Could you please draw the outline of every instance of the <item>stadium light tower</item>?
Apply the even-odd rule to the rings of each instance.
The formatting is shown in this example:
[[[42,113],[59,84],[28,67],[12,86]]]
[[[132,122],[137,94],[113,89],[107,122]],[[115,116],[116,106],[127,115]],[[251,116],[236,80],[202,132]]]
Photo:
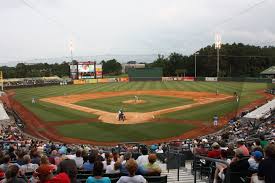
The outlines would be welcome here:
[[[73,43],[71,39],[70,42],[69,46],[71,57],[71,61],[73,61]]]
[[[197,76],[197,68],[196,59],[196,55],[200,54],[198,53],[200,52],[196,52],[194,53],[195,59],[195,79]]]
[[[216,34],[215,37],[215,49],[217,49],[217,80],[219,76],[219,51],[221,47],[221,38],[220,34]]]

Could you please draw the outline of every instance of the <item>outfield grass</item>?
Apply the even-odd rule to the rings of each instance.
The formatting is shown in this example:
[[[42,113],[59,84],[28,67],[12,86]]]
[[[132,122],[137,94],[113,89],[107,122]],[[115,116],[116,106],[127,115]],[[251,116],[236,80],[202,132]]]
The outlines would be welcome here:
[[[91,118],[97,117],[95,115],[73,110],[52,104],[41,102],[39,100],[35,106],[30,103],[33,96],[37,99],[54,96],[87,93],[106,91],[116,91],[139,90],[170,90],[193,91],[202,91],[215,93],[217,88],[219,92],[232,95],[235,92],[241,95],[241,105],[243,99],[247,103],[251,102],[261,97],[255,93],[256,90],[265,89],[269,85],[265,83],[252,83],[230,82],[193,82],[171,81],[169,82],[140,82],[118,83],[91,84],[83,85],[54,86],[41,87],[18,89],[16,89],[16,94],[15,99],[21,103],[40,118],[45,121],[59,121],[76,119]],[[199,107],[197,112],[201,112],[208,111],[204,113],[209,115],[197,115],[192,108],[194,115],[190,115],[189,119],[198,120],[196,119],[208,120],[210,115],[233,111],[234,109],[234,105],[228,105],[221,108],[215,107],[211,109],[206,107]],[[184,111],[180,111],[170,115],[170,117],[182,119],[187,117],[181,113]]]
[[[57,131],[64,136],[82,139],[87,140],[91,140],[105,142],[110,142],[119,141],[117,142],[152,140],[163,138],[167,138],[173,136],[177,136],[181,134],[194,128],[194,126],[190,124],[181,124],[164,122],[156,124],[157,123],[147,123],[131,125],[116,125],[98,122],[93,123],[81,124],[73,124],[60,126],[56,127]]]
[[[134,95],[128,95],[124,96],[120,96],[104,98],[96,99],[92,99],[88,100],[80,101],[74,104],[101,110],[111,112],[116,112],[120,109],[122,108],[125,112],[149,112],[158,110],[168,108],[185,105],[188,104],[193,103],[193,100],[189,99],[180,98],[174,97],[161,96],[145,95],[138,95],[139,100],[144,100],[145,102],[146,103],[138,104],[127,104],[123,103],[123,101],[132,100],[134,100]]]
[[[203,105],[203,106],[194,107],[194,108],[174,112],[161,115],[160,118],[170,118],[174,119],[193,120],[200,120],[206,122],[212,122],[213,118],[214,115],[218,115],[219,117],[223,116],[228,113],[235,111],[244,106],[250,103],[255,100],[262,98],[263,97],[254,92],[246,92],[244,91],[240,96],[240,101],[236,103],[236,100],[226,101],[221,101]]]

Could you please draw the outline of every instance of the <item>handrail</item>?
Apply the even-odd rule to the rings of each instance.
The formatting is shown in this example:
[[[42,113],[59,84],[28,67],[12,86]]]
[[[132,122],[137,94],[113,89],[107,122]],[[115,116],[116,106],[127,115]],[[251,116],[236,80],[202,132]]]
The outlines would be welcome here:
[[[197,168],[195,162],[196,164],[196,160],[199,158],[200,159],[204,159],[212,162],[216,162],[221,163],[227,165],[225,166],[229,167],[229,163],[223,160],[211,158],[199,155],[194,154],[194,161],[193,165],[194,169],[194,183],[196,183],[196,177],[197,179],[196,174],[197,174],[196,171]],[[227,173],[229,173],[230,169],[228,168],[227,169]]]

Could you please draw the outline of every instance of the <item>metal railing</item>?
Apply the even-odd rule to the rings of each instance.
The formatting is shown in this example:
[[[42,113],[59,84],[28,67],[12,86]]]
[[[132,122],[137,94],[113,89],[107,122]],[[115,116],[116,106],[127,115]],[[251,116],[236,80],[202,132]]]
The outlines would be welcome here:
[[[197,177],[197,168],[196,163],[198,159],[202,159],[208,161],[213,162],[217,163],[215,162],[221,163],[227,165],[225,166],[229,167],[229,163],[223,160],[211,158],[203,156],[198,155],[194,155],[193,167],[194,177],[194,183],[196,183],[197,179],[196,181]],[[227,169],[227,172],[229,175],[230,171],[229,173],[230,169],[228,167]],[[228,176],[225,178],[229,179],[230,177]],[[226,180],[226,182],[230,182],[230,180]]]

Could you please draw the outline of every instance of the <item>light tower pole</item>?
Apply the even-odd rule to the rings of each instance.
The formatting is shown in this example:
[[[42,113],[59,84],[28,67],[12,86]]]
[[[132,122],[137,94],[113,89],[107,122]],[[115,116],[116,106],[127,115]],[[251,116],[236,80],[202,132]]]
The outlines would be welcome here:
[[[197,55],[200,53],[196,52],[194,53],[195,59],[195,79],[197,76],[197,69],[196,56]]]
[[[219,51],[221,47],[221,38],[220,34],[216,34],[215,39],[215,49],[217,49],[217,79],[218,81],[219,73]]]
[[[70,42],[69,47],[70,51],[71,61],[73,61],[73,43],[71,39]]]

